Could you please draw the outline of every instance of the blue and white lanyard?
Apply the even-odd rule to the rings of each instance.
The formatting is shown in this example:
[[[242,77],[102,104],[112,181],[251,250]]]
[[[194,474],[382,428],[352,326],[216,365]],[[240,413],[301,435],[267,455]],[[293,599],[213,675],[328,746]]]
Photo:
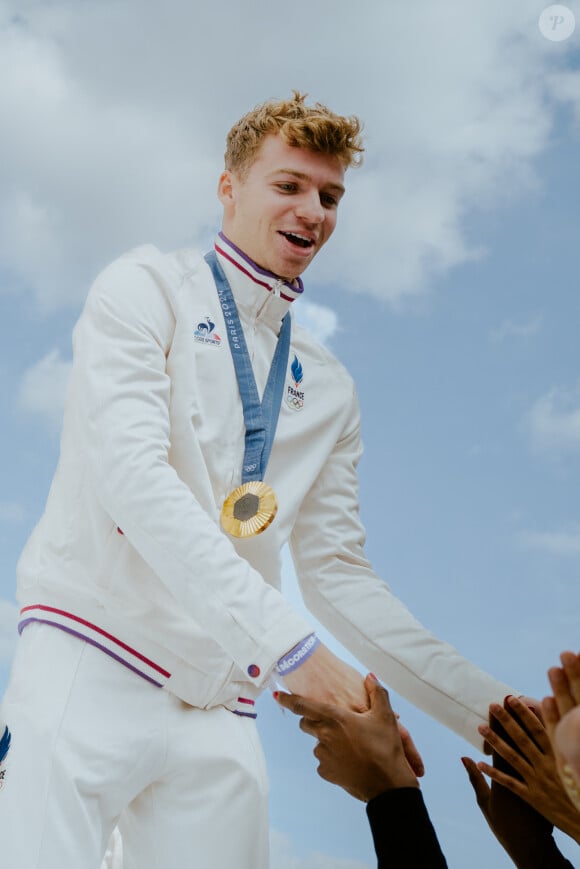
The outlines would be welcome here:
[[[272,447],[278,421],[289,355],[291,328],[291,320],[289,311],[284,318],[263,396],[260,400],[253,370],[235,300],[229,283],[215,252],[210,250],[204,257],[212,271],[225,321],[229,344],[235,369],[242,403],[245,428],[245,450],[242,471],[242,483],[257,480],[263,480]]]

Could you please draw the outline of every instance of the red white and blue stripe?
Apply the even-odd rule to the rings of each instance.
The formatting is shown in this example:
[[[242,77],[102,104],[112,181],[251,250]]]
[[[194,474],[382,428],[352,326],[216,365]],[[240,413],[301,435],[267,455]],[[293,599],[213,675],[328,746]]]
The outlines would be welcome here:
[[[157,687],[164,687],[171,676],[171,673],[120,639],[87,620],[62,609],[41,604],[35,604],[23,608],[20,613],[21,619],[18,625],[19,634],[28,625],[35,622],[51,625],[89,643],[107,654],[115,660]],[[234,714],[244,717],[257,718],[254,708],[255,704],[253,698],[237,697],[236,708],[231,710]],[[0,741],[0,749],[4,746],[6,754],[10,743],[10,736],[8,729]]]
[[[159,687],[163,687],[172,674],[118,638],[94,624],[70,612],[46,605],[37,604],[25,607],[21,611],[21,620],[18,625],[19,634],[30,623],[37,622],[51,625],[88,642],[151,683]]]
[[[238,697],[237,702],[239,705],[237,709],[233,710],[233,713],[239,716],[257,719],[257,714],[254,710],[255,702],[251,699],[242,697]]]
[[[247,277],[255,283],[270,292],[276,292],[283,299],[289,302],[294,301],[302,295],[304,287],[300,277],[291,282],[281,278],[271,272],[260,267],[220,232],[214,244],[216,252],[234,266]]]

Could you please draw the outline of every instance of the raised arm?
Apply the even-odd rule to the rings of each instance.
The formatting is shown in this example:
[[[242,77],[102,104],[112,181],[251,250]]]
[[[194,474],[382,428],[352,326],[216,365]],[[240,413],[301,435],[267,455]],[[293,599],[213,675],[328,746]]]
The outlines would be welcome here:
[[[426,629],[373,571],[364,553],[365,532],[359,517],[357,465],[361,452],[358,403],[353,391],[349,424],[301,507],[291,540],[291,550],[304,599],[309,609],[365,666],[410,701],[479,747],[478,725],[486,721],[489,704],[515,691],[506,684],[498,681],[468,661],[452,646],[440,640]]]

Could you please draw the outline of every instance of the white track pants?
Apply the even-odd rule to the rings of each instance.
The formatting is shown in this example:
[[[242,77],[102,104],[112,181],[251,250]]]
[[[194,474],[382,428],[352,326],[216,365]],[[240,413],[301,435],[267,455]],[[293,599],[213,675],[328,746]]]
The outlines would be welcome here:
[[[10,682],[0,712],[12,733],[12,744],[3,765],[4,779],[0,795],[0,850],[2,865],[16,869],[99,869],[112,829],[118,822],[123,838],[123,869],[268,869],[267,775],[254,720],[237,716],[222,707],[206,710],[189,707],[167,691],[155,687],[87,643],[50,626],[32,624],[25,629],[19,641]]]

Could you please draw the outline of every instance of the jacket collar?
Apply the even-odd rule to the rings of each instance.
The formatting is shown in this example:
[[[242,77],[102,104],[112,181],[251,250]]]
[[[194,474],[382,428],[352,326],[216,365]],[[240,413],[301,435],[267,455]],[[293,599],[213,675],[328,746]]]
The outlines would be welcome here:
[[[303,293],[303,284],[300,278],[291,283],[260,267],[220,232],[215,240],[214,248],[231,287],[239,310],[255,319],[263,319],[278,330],[281,321],[290,308],[293,301]]]

